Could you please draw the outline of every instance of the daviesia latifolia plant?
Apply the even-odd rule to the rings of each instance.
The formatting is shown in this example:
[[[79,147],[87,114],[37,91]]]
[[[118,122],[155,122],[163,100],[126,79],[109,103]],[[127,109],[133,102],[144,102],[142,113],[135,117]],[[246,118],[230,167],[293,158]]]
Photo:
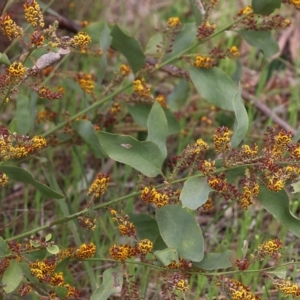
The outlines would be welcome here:
[[[271,32],[293,26],[292,22],[279,14],[286,8],[300,10],[299,0],[254,0],[246,7],[238,9],[226,27],[219,28],[213,17],[218,8],[218,0],[190,1],[195,22],[183,24],[178,15],[169,18],[162,29],[150,38],[145,52],[140,44],[117,25],[101,24],[101,31],[92,24],[82,24],[82,30],[72,37],[58,35],[58,21],[45,25],[44,16],[48,6],[40,6],[36,0],[25,0],[22,7],[26,23],[21,26],[7,10],[9,6],[7,0],[1,10],[0,31],[12,44],[0,55],[0,62],[4,67],[0,76],[1,91],[0,96],[1,121],[0,130],[0,183],[2,195],[8,195],[11,182],[22,182],[29,192],[36,191],[44,198],[56,202],[62,214],[47,221],[45,225],[25,228],[23,232],[10,233],[11,222],[0,233],[0,293],[13,299],[30,295],[35,299],[80,299],[88,297],[86,290],[91,287],[90,299],[107,299],[116,293],[123,299],[146,299],[147,287],[140,289],[137,268],[146,268],[150,283],[152,274],[158,276],[155,286],[160,299],[191,299],[195,287],[191,278],[206,278],[210,285],[217,286],[227,299],[264,299],[263,292],[254,290],[238,279],[241,273],[269,282],[279,295],[300,297],[300,288],[293,280],[282,275],[282,268],[292,267],[300,262],[286,259],[281,252],[285,248],[281,239],[266,239],[248,254],[246,242],[240,255],[229,248],[222,252],[208,252],[210,240],[205,238],[195,216],[213,211],[215,204],[221,201],[238,206],[241,211],[251,210],[254,204],[264,208],[296,238],[300,237],[300,220],[289,210],[289,199],[285,187],[293,186],[295,192],[299,192],[300,162],[300,149],[299,136],[284,130],[268,128],[261,144],[245,144],[245,138],[249,129],[248,115],[242,96],[242,86],[233,81],[220,67],[222,61],[239,59],[240,54],[239,45],[233,45],[229,48],[213,47],[212,39],[228,32],[241,36],[251,45],[260,49],[267,58],[278,52],[278,46]],[[69,145],[77,148],[87,146],[95,161],[102,166],[107,162],[117,162],[130,167],[140,174],[138,179],[125,194],[111,197],[106,196],[110,189],[117,189],[112,173],[101,172],[88,178],[86,174],[81,174],[87,183],[81,206],[75,211],[71,209],[67,190],[44,164],[53,152]],[[231,112],[235,120],[232,128],[224,126],[216,128],[212,138],[199,137],[185,146],[181,153],[172,153],[170,140],[177,143],[185,128],[181,128],[179,120],[192,117],[181,112],[182,102],[170,101],[180,97],[181,89],[197,89],[200,101],[211,102],[211,110],[225,110]],[[100,213],[109,215],[122,238],[111,242],[108,253],[99,253],[94,233],[101,221]],[[98,78],[94,73],[57,70],[72,55],[80,55],[83,62],[89,56],[97,59],[101,73]],[[67,100],[65,88],[57,84],[59,77],[68,83],[68,88],[82,92],[82,105],[73,106],[77,109],[63,110],[60,104]],[[90,287],[77,286],[72,278],[79,264],[90,278]],[[60,244],[55,234],[68,225],[74,238],[73,244]],[[142,203],[144,213],[131,214],[120,208],[132,199]],[[175,87],[172,97],[155,88],[161,78]],[[91,265],[105,264],[106,268],[102,277],[95,277]],[[42,169],[44,175],[37,177],[35,169],[30,169],[29,161],[35,161],[36,169]],[[22,46],[18,54],[8,55],[18,44]],[[206,115],[201,118],[210,127],[215,126]],[[130,119],[130,135],[121,134],[128,124]],[[76,228],[82,227],[87,235],[80,237]],[[203,51],[203,45],[209,45],[210,51]],[[208,290],[204,288],[202,296],[207,297]],[[94,35],[97,43],[91,43]],[[222,211],[218,218],[224,218]]]

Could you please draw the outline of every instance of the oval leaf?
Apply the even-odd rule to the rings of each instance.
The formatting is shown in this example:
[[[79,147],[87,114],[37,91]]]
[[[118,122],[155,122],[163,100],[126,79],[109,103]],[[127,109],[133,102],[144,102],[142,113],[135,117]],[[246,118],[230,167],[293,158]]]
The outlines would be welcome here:
[[[168,248],[163,250],[157,251],[155,251],[154,254],[158,260],[162,263],[163,266],[166,266],[172,263],[173,261],[178,262],[179,258],[178,251],[177,253],[176,249],[170,248]]]
[[[44,197],[58,199],[62,199],[65,197],[64,196],[54,191],[47,186],[35,180],[31,174],[27,171],[21,168],[13,166],[0,166],[0,171],[5,173],[10,178],[14,180],[26,183],[31,185],[35,187]]]
[[[91,150],[93,154],[96,158],[102,158],[106,156],[106,155],[100,144],[94,128],[90,121],[84,120],[80,120],[73,123],[73,127],[80,137],[81,137]]]
[[[123,280],[123,273],[120,269],[116,268],[110,268],[106,270],[105,270],[103,274],[103,284],[98,288],[94,291],[90,299],[91,300],[104,300],[108,299],[109,296],[114,293],[118,293],[122,290]]]
[[[47,251],[51,254],[55,255],[59,253],[59,247],[57,245],[54,245],[46,247]]]
[[[30,106],[29,108],[30,101],[28,97],[24,95],[20,94],[16,96],[16,127],[19,134],[25,135],[30,131],[32,122],[30,117]]]
[[[11,252],[7,244],[4,239],[0,236],[0,256],[4,256],[11,253]]]
[[[113,37],[111,45],[112,47],[123,54],[126,58],[131,68],[134,73],[138,72],[144,65],[146,60],[143,52],[140,45],[139,44],[134,38],[124,33],[118,25],[115,25],[112,30],[111,32],[111,36]]]
[[[98,132],[97,135],[99,139],[101,145],[109,157],[116,161],[129,165],[145,175],[149,177],[154,177],[162,173],[161,168],[163,162],[163,158],[161,154],[160,150],[156,144],[150,141],[139,142],[139,141],[130,136],[110,134],[105,132]]]
[[[159,148],[160,149],[162,158],[165,159],[167,155],[166,140],[166,139],[168,135],[168,125],[166,117],[164,112],[160,104],[156,101],[155,101],[150,112],[148,116],[147,123],[148,133],[147,140],[150,141],[154,142]]]
[[[184,206],[190,209],[194,210],[201,206],[202,205],[207,201],[209,193],[213,190],[211,188],[208,184],[206,178],[191,178],[187,180],[186,180],[180,195],[180,199],[183,205]]]
[[[252,4],[253,12],[257,14],[266,15],[273,13],[276,10],[274,9],[280,8],[281,4],[281,0],[252,0]]]
[[[9,65],[11,64],[6,54],[4,53],[0,53],[0,64],[3,64],[7,66],[11,66]]]
[[[296,218],[291,212],[289,208],[289,199],[287,194],[285,190],[282,190],[278,192],[273,192],[269,190],[266,187],[262,186],[260,188],[260,192],[258,196],[259,201],[266,210],[270,213],[285,227],[291,232],[298,237],[300,237],[300,219]]]
[[[236,147],[242,140],[245,136],[247,132],[248,128],[248,116],[241,97],[241,90],[237,87],[229,76],[224,72],[220,69],[216,68],[208,69],[209,70],[199,69],[194,67],[190,67],[189,72],[190,72],[190,76],[196,88],[202,97],[211,103],[223,109],[233,111],[236,119],[232,141],[232,147]]]
[[[188,260],[200,262],[203,258],[204,252],[204,241],[201,229],[199,225],[193,216],[180,206],[171,205],[167,205],[157,210],[156,217],[161,235],[164,241],[169,248],[175,248],[178,252],[181,257]]]
[[[278,43],[277,42],[271,34],[271,32],[267,31],[244,30],[243,30],[239,30],[239,34],[245,39],[248,44],[262,50],[265,56],[268,58],[272,56],[277,53],[278,53],[279,49]]]
[[[7,293],[12,293],[18,286],[22,280],[23,278],[23,272],[20,266],[19,267],[19,263],[17,260],[13,259],[12,261],[11,259],[8,267],[5,271],[3,275],[2,280],[3,290]]]
[[[221,253],[213,253],[205,254],[203,259],[201,262],[197,262],[193,263],[193,266],[201,269],[208,270],[212,270],[223,269],[232,267],[232,262],[231,264],[230,259],[231,255],[232,257],[233,251],[229,250],[227,250]]]

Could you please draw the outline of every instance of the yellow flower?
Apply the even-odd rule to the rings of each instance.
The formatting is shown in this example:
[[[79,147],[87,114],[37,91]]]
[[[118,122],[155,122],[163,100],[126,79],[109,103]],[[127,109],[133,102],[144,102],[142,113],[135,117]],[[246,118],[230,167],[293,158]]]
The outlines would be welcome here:
[[[28,22],[29,23],[34,27],[41,26],[39,27],[44,27],[44,21],[41,9],[38,3],[34,0],[26,0],[24,4],[24,7],[25,17]]]
[[[8,14],[3,14],[5,15],[0,16],[0,31],[11,40],[15,38],[20,39],[23,35],[23,29],[20,27],[16,25],[16,24],[11,18]]]
[[[87,244],[84,243],[73,253],[71,257],[74,259],[78,259],[82,260],[86,258],[90,258],[90,257],[94,256],[94,255],[96,251],[96,247],[93,243]]]
[[[208,69],[212,67],[213,67],[214,62],[212,58],[199,55],[196,56],[195,66],[198,68],[203,68]]]
[[[145,255],[146,254],[152,251],[153,247],[153,243],[148,239],[143,239],[145,240],[141,240],[138,245],[138,251],[143,254]]]
[[[75,35],[71,41],[71,46],[75,48],[79,48],[80,50],[84,50],[88,45],[91,41],[91,37],[85,32],[80,32],[76,35]]]
[[[20,62],[15,62],[11,64],[7,70],[7,72],[11,77],[15,78],[19,78],[23,77],[26,72],[27,68]]]
[[[181,24],[180,19],[177,17],[172,17],[168,19],[167,23],[169,27],[171,27],[175,28],[180,26]]]
[[[130,67],[129,67],[126,65],[122,64],[120,68],[120,69],[122,76],[128,76],[130,73]]]

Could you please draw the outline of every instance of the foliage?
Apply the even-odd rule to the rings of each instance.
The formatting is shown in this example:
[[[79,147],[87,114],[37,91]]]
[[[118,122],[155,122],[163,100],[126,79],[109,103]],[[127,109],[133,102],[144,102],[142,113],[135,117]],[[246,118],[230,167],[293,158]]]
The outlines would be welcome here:
[[[284,276],[282,270],[298,263],[281,254],[284,244],[279,238],[268,238],[248,251],[246,243],[240,253],[224,247],[218,252],[212,251],[208,235],[209,225],[200,227],[198,215],[210,214],[219,203],[230,203],[244,213],[259,204],[296,238],[300,237],[300,221],[291,210],[289,194],[284,188],[292,183],[295,193],[299,192],[300,156],[300,143],[292,138],[294,133],[269,127],[260,143],[246,144],[252,107],[245,105],[243,94],[244,87],[223,64],[239,60],[240,54],[239,46],[232,45],[227,48],[215,42],[217,38],[227,39],[225,32],[229,31],[259,50],[267,60],[280,50],[272,32],[291,27],[291,21],[277,13],[276,9],[289,4],[294,9],[300,9],[299,3],[293,0],[281,1],[259,0],[237,12],[223,29],[212,22],[214,14],[218,9],[218,0],[190,1],[195,21],[186,23],[174,16],[167,19],[163,29],[150,38],[145,51],[138,41],[117,24],[113,26],[99,22],[89,25],[72,37],[59,35],[58,22],[45,26],[44,17],[47,7],[43,11],[36,0],[25,0],[23,4],[24,16],[29,26],[22,28],[6,10],[10,4],[7,0],[1,9],[0,31],[12,44],[0,56],[3,72],[0,76],[1,91],[0,96],[0,185],[2,195],[7,196],[15,183],[21,184],[25,194],[32,198],[30,202],[31,209],[39,208],[39,199],[50,200],[60,211],[41,225],[25,226],[15,232],[12,225],[19,217],[5,223],[0,241],[0,267],[1,293],[9,297],[24,297],[29,294],[52,299],[79,299],[88,287],[76,286],[74,265],[79,266],[87,273],[92,294],[87,296],[94,300],[107,299],[118,292],[123,299],[144,299],[148,288],[139,286],[135,266],[145,269],[151,281],[150,271],[158,277],[157,283],[161,299],[189,298],[193,293],[193,278],[204,278],[210,280],[230,299],[260,299],[259,292],[243,283],[239,275],[243,273],[255,277],[258,272],[279,292],[287,296],[300,297],[300,287]],[[223,119],[219,127],[215,128],[208,115],[201,118],[207,130],[214,129],[211,139],[208,134],[189,141],[182,146],[188,119],[193,119],[193,102],[189,103],[189,94],[195,88],[199,106],[209,103],[211,112],[220,112],[229,117]],[[85,191],[84,195],[76,190],[72,195],[80,198],[81,205],[72,204],[70,193],[71,179],[68,173],[75,166],[66,164],[70,170],[59,170],[57,154],[68,149],[76,157],[80,171],[75,187]],[[58,68],[73,55],[81,56],[83,61],[91,57],[96,58],[101,74],[89,73]],[[98,246],[106,234],[99,231],[99,235],[94,234],[102,221],[106,224],[101,229],[108,231],[107,224],[115,224],[122,239],[109,238],[109,249],[101,254]],[[105,261],[102,280],[98,278],[91,264]],[[143,208],[134,214],[128,209],[133,198]],[[9,51],[18,41],[23,47],[15,57]],[[72,91],[75,104],[69,105],[66,89]],[[61,243],[60,239],[64,234],[64,225],[72,234]],[[159,88],[160,81],[173,89],[167,92]],[[92,167],[104,170],[97,174],[88,172]],[[111,162],[116,172],[104,171]],[[47,87],[56,84],[60,79],[65,86]],[[129,190],[121,189],[124,182],[130,186]],[[203,289],[201,296],[207,297],[207,290]],[[222,210],[217,220],[224,218]]]

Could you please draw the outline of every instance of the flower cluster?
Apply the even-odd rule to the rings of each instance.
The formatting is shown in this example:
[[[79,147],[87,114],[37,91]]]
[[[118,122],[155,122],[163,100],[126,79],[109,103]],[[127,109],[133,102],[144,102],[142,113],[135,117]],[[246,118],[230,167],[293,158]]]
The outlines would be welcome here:
[[[92,74],[88,74],[78,73],[77,75],[77,79],[80,86],[82,90],[84,90],[87,94],[91,94],[94,89],[95,85],[95,76]]]
[[[41,33],[42,32],[36,31],[35,32],[34,31],[30,37],[30,39],[31,43],[37,47],[39,47],[43,45],[45,38]]]
[[[141,193],[141,197],[144,201],[149,203],[153,203],[159,208],[160,208],[168,204],[169,204],[169,197],[167,194],[161,193],[154,188],[145,187],[142,191]]]
[[[231,300],[243,300],[247,299],[252,300],[257,300],[261,299],[261,298],[253,294],[249,289],[249,288],[242,283],[237,280],[230,278],[222,276],[220,276],[218,281],[218,285],[222,287],[230,296]]]
[[[294,298],[299,297],[300,295],[300,287],[296,284],[291,282],[291,281],[283,279],[273,279],[273,282],[275,289],[281,292],[286,296],[291,296]]]
[[[210,24],[207,20],[205,23],[198,26],[197,31],[197,38],[200,40],[202,40],[208,37],[213,34],[216,28],[216,24]]]
[[[251,261],[262,260],[266,258],[267,257],[271,257],[277,261],[281,258],[281,254],[278,252],[282,247],[282,241],[278,239],[273,239],[275,240],[270,240],[259,245],[257,249],[251,255]]]
[[[50,121],[54,120],[57,116],[57,113],[49,109],[44,109],[46,110],[39,111],[37,112],[36,117],[36,122],[39,123]]]
[[[135,92],[139,95],[143,97],[148,97],[150,95],[150,91],[151,89],[149,85],[146,82],[144,78],[140,79],[142,80],[136,79],[138,80],[133,81],[134,92]]]
[[[62,93],[56,92],[54,92],[50,90],[43,85],[39,88],[37,89],[37,93],[40,98],[45,99],[53,100],[57,99],[61,99],[62,95]]]
[[[0,161],[7,161],[5,160],[20,158],[32,153],[45,147],[46,147],[46,141],[43,137],[35,136],[31,140],[29,136],[20,136],[15,133],[11,134],[4,126],[0,125]]]
[[[16,24],[11,18],[8,14],[2,14],[4,15],[0,16],[0,29],[1,33],[9,38],[9,40],[15,39],[20,39],[23,35],[23,29]]]
[[[34,27],[38,27],[36,26],[43,27],[44,27],[44,21],[40,6],[39,5],[35,0],[26,0],[24,4],[24,7],[25,17],[28,23],[29,23]]]
[[[238,204],[243,208],[246,210],[253,202],[254,197],[256,197],[259,193],[259,185],[254,181],[246,180],[242,186],[243,190],[243,192],[240,196],[238,200]]]
[[[20,79],[25,75],[27,68],[20,62],[15,62],[11,64],[6,71],[8,76],[13,80]]]
[[[197,55],[195,61],[195,66],[198,68],[203,68],[208,69],[214,67],[212,66],[216,66],[216,62],[213,58],[206,56]]]
[[[169,18],[167,22],[168,26],[168,27],[172,28],[176,28],[180,26],[181,24],[180,19],[177,17],[172,17],[170,18]]]
[[[88,243],[90,244],[83,243],[73,254],[72,252],[71,258],[81,260],[83,260],[87,258],[93,257],[96,252],[96,246],[92,243]]]
[[[91,195],[94,198],[98,198],[105,193],[105,192],[110,181],[110,178],[108,174],[104,174],[100,173],[97,176],[97,177],[91,185],[87,193],[87,195]]]
[[[55,269],[57,265],[56,257],[52,257],[54,258],[45,259],[41,261],[37,261],[30,264],[29,265],[30,270],[32,275],[33,275],[38,278],[41,283],[47,284],[53,287],[54,287],[58,286],[67,288],[68,292],[66,298],[64,299],[68,299],[74,296],[74,297],[78,297],[80,295],[79,291],[75,288],[64,282],[64,276],[62,272],[56,273]],[[55,292],[51,291],[50,291],[49,295]],[[22,293],[23,290],[18,291]],[[28,286],[26,290],[27,291],[29,292],[28,290]]]
[[[163,107],[167,107],[167,105],[166,100],[164,95],[161,94],[157,96],[155,100]]]
[[[78,219],[79,225],[83,228],[87,230],[95,230],[96,226],[96,218],[91,219],[88,215],[84,215],[86,216],[79,216]]]
[[[8,184],[8,177],[5,173],[1,172],[0,173],[0,186],[4,186]]]
[[[214,133],[213,139],[215,150],[217,153],[221,153],[228,152],[230,149],[230,137],[231,133],[230,133],[228,128],[223,126],[217,129],[215,135]]]
[[[113,221],[117,222],[119,230],[122,235],[131,236],[135,236],[136,232],[135,228],[133,223],[129,221],[129,216],[127,215],[124,216],[117,213],[115,210],[111,209],[110,212],[113,217]]]
[[[131,70],[129,66],[122,64],[120,68],[121,73],[122,77],[123,75],[124,77],[129,75]]]
[[[80,32],[72,38],[70,42],[70,46],[80,50],[85,50],[90,42],[91,42],[91,37],[85,32]]]

